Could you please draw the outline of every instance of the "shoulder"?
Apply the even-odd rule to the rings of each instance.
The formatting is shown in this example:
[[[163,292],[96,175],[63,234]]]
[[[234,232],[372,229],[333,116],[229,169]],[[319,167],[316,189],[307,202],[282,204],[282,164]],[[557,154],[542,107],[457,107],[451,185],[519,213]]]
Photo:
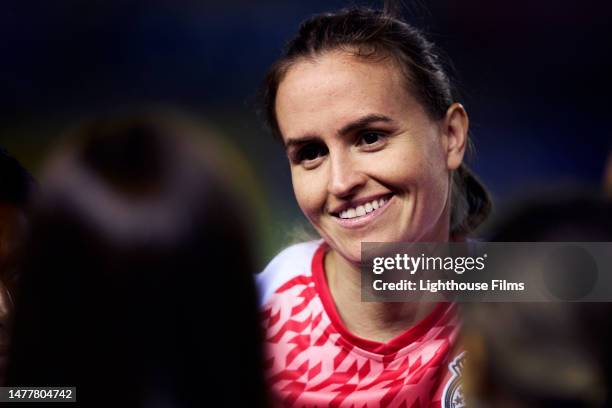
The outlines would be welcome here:
[[[264,304],[277,289],[285,283],[295,277],[300,275],[311,276],[311,266],[313,257],[316,251],[322,243],[322,240],[316,240],[293,245],[285,249],[275,256],[262,272],[256,276],[258,290],[260,298],[260,304]]]

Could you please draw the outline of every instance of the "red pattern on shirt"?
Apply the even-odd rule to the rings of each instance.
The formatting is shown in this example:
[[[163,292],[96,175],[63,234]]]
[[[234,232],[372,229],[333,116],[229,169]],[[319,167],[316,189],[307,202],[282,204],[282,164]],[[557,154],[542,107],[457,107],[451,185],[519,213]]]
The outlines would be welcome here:
[[[447,368],[455,347],[459,327],[455,304],[439,304],[430,315],[404,333],[385,344],[359,338],[348,331],[339,319],[325,281],[323,266],[325,246],[321,245],[313,257],[311,273],[291,278],[274,292],[263,307],[263,323],[266,330],[266,365],[267,379],[278,405],[296,407],[354,407],[383,408],[387,407],[418,408],[441,407],[442,391],[451,374]]]

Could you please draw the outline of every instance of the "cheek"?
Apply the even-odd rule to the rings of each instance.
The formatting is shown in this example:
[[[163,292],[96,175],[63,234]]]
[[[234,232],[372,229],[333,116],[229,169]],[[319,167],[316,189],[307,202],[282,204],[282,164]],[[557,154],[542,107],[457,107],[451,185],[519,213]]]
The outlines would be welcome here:
[[[325,187],[316,171],[307,171],[297,168],[291,170],[293,188],[297,203],[304,214],[310,219],[319,215],[325,205],[326,193]]]
[[[403,148],[390,149],[384,152],[374,160],[368,160],[368,167],[371,174],[380,181],[388,184],[392,187],[400,188],[413,186],[428,177],[430,165],[418,151],[412,147],[401,146]]]
[[[425,149],[423,145],[407,144],[401,148],[391,150],[385,155],[370,163],[371,171],[379,181],[400,193],[405,193],[410,197],[420,197],[416,204],[420,208],[419,213],[439,212],[439,206],[444,206],[448,184],[448,174],[443,157],[435,149]]]
[[[437,207],[436,202],[440,205],[444,205],[448,188],[448,172],[442,163],[433,160],[422,162],[420,167],[414,170],[414,182],[420,196],[426,200],[420,203],[426,206],[433,211]]]

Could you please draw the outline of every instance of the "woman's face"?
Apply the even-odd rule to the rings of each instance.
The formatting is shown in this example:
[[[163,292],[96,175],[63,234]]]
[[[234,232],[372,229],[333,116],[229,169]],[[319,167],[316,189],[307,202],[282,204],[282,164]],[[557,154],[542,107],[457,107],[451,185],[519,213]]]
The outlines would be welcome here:
[[[459,113],[449,112],[441,121],[433,121],[418,102],[407,90],[399,69],[388,60],[369,62],[341,52],[330,52],[313,59],[304,59],[291,66],[279,86],[276,102],[277,119],[289,159],[294,190],[299,206],[314,227],[335,251],[352,263],[360,262],[360,242],[447,241],[449,233],[449,171],[458,168],[462,159],[467,129],[467,118],[461,105],[453,105]],[[456,128],[463,123],[464,129]]]

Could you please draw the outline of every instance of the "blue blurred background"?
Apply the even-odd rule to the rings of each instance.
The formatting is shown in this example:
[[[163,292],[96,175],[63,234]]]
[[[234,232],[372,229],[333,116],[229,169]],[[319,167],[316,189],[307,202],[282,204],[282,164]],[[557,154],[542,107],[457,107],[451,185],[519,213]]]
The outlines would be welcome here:
[[[288,167],[282,150],[265,131],[256,116],[255,96],[259,82],[301,20],[315,13],[361,3],[381,8],[383,2],[309,1],[266,1],[126,0],[122,1],[66,0],[33,2],[27,1],[3,1],[0,5],[0,142],[36,174],[42,160],[68,126],[99,113],[150,105],[180,108],[203,119],[237,149],[235,157],[242,156],[240,165],[255,176],[249,182],[256,201],[263,202],[258,221],[262,261],[288,242],[287,228],[302,219],[292,196]],[[612,139],[609,123],[612,63],[612,3],[604,1],[517,0],[512,2],[481,0],[404,2],[408,21],[422,28],[449,55],[459,75],[462,100],[470,114],[472,135],[477,151],[471,165],[490,188],[498,206],[528,192],[559,184],[599,185]]]

